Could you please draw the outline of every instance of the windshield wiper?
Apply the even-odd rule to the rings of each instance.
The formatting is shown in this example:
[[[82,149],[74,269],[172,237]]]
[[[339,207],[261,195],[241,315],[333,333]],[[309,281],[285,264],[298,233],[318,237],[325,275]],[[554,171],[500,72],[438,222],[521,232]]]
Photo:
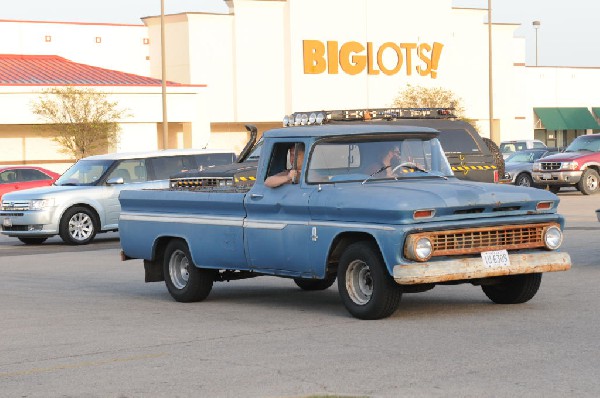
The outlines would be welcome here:
[[[427,173],[429,172],[417,166],[415,163],[411,162],[404,162],[394,167],[394,169],[392,169],[392,172],[395,172],[398,168],[402,167],[405,168],[410,169],[421,172]]]
[[[368,176],[362,183],[363,184],[364,184],[370,179],[377,174],[391,167],[389,164],[388,166],[384,166],[377,170],[373,173]]]

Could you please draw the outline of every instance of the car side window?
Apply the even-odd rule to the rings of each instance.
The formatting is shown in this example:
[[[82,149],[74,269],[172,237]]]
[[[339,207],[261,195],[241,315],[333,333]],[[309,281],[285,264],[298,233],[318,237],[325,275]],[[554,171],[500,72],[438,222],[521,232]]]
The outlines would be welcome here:
[[[126,184],[131,183],[136,183],[143,182],[147,181],[147,177],[145,161],[144,159],[132,159],[130,160],[124,160],[120,162],[117,166],[110,174],[107,179],[118,178],[123,178],[123,182]]]
[[[45,180],[49,180],[52,178],[39,170],[31,169],[19,169],[18,172],[18,180],[21,181],[32,181]]]
[[[153,180],[165,180],[178,173],[191,170],[196,168],[196,162],[193,155],[187,156],[169,156],[149,158],[148,161],[154,173],[154,177]]]
[[[7,170],[0,173],[0,183],[9,183],[16,182],[16,174],[14,171],[10,170]]]
[[[540,142],[534,142],[533,147],[536,148],[546,148],[545,144],[544,144]]]

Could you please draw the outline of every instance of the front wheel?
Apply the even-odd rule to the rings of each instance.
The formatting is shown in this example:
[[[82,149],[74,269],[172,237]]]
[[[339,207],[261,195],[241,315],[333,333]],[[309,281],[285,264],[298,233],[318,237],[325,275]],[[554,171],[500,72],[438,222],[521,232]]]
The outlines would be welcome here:
[[[599,185],[600,177],[597,171],[589,168],[584,171],[580,180],[577,185],[578,190],[584,195],[588,195],[593,194],[599,191]]]
[[[336,274],[332,275],[328,275],[325,279],[311,279],[295,278],[294,280],[295,284],[303,290],[308,291],[314,291],[325,290],[332,286],[336,279]]]
[[[163,268],[165,279],[165,283],[169,292],[174,299],[179,302],[195,302],[204,300],[209,294],[212,288],[214,279],[214,271],[202,269],[196,267],[192,261],[190,253],[186,243],[180,240],[172,240],[168,245],[166,249],[163,264]]]
[[[82,245],[87,244],[92,241],[96,234],[97,230],[96,218],[92,211],[86,207],[76,206],[68,209],[62,216],[59,228],[59,232],[60,236],[65,243],[76,245]]]
[[[520,186],[528,187],[532,187],[533,185],[533,181],[532,177],[528,174],[527,173],[523,173],[518,175],[515,181],[515,185]]]
[[[402,293],[401,289],[389,274],[385,266],[378,249],[374,244],[367,242],[358,242],[349,246],[341,256],[338,268],[338,288],[342,301],[349,312],[355,317],[361,319],[380,319],[390,316],[397,308],[401,299]]]
[[[499,283],[491,285],[482,285],[482,290],[491,301],[497,304],[517,304],[524,303],[532,299],[535,295],[540,287],[542,275],[541,273],[533,273],[500,277],[502,281]]]

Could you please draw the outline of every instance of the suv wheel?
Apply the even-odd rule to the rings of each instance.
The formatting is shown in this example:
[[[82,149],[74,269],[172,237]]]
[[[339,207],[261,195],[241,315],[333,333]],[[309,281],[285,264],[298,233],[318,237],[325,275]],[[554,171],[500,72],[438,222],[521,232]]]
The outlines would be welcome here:
[[[97,224],[95,216],[92,211],[85,207],[79,206],[75,206],[66,210],[63,215],[60,224],[59,230],[60,236],[65,243],[76,245],[82,245],[87,244],[95,237],[97,230]]]
[[[599,184],[600,178],[599,174],[593,169],[588,169],[584,170],[584,171],[580,180],[577,185],[578,190],[585,195],[589,195],[598,192],[599,188]]]
[[[523,173],[518,175],[515,181],[515,185],[520,186],[531,187],[533,186],[533,182],[532,178],[529,174],[525,173]]]

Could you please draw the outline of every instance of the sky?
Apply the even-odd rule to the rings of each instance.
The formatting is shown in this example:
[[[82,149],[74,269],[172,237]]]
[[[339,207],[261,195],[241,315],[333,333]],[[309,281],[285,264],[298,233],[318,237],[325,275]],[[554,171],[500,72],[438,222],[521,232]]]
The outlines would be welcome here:
[[[499,22],[521,23],[515,34],[520,37],[525,37],[527,45],[526,65],[535,65],[535,31],[532,25],[533,20],[541,21],[538,33],[538,66],[561,66],[600,67],[600,24],[597,19],[600,14],[600,0],[490,0],[492,4],[492,22]],[[160,15],[161,0],[103,0],[99,1],[79,0],[5,0],[0,8],[0,19],[11,20],[140,24],[143,17]],[[227,8],[222,0],[165,0],[165,14],[172,14],[188,11],[226,12]],[[488,0],[452,0],[453,5],[459,7],[487,8]]]

